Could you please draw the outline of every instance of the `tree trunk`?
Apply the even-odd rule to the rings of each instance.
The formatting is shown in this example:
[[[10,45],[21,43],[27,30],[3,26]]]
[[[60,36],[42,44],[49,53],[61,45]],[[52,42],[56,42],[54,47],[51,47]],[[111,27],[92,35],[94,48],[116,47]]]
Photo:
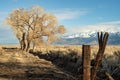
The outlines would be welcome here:
[[[23,33],[22,38],[21,42],[20,40],[21,49],[24,50],[25,50],[26,45],[25,40],[25,33]]]
[[[28,51],[30,47],[30,42],[32,41],[27,41],[26,53]]]
[[[35,42],[33,42],[33,52],[35,48]]]
[[[19,40],[20,49],[22,50],[22,43],[20,39]]]

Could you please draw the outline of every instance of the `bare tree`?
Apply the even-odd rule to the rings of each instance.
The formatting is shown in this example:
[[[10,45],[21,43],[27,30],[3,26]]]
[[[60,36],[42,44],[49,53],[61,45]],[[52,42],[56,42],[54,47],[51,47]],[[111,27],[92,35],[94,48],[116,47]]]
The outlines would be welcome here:
[[[55,16],[44,11],[44,9],[39,6],[35,6],[31,7],[29,10],[23,9],[25,8],[15,10],[8,16],[7,21],[8,24],[11,25],[11,26],[17,37],[20,43],[22,51],[23,50],[24,50],[28,51],[30,47],[31,42],[35,43],[33,44],[40,43],[38,42],[39,40],[41,44],[42,43],[44,42],[44,36],[47,37],[47,42],[50,43],[58,39],[59,37],[59,35],[64,34],[66,30],[64,26],[62,25],[58,25],[57,20]]]

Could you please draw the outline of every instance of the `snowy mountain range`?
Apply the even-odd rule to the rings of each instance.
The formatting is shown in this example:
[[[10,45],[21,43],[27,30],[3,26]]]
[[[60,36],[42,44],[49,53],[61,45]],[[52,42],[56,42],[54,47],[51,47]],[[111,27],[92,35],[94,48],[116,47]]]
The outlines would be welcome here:
[[[98,43],[97,40],[97,31],[93,31],[91,32],[83,32],[70,35],[64,36],[60,39],[62,40],[56,42],[56,44],[69,45],[78,45],[87,44],[94,45]],[[120,32],[109,32],[109,36],[108,43],[110,45],[120,45]]]
[[[83,32],[70,35],[64,36],[64,38],[74,38],[79,37],[84,38],[95,37],[97,32],[93,31],[94,32]]]

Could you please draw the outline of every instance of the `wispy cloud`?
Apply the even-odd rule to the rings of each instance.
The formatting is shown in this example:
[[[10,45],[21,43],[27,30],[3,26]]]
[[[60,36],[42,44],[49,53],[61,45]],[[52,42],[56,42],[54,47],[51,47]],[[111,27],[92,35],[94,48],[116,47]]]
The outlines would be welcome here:
[[[106,25],[120,25],[120,20],[118,21],[114,21],[101,23],[101,24]]]
[[[100,32],[100,31],[107,32],[111,32],[109,33],[114,32],[120,32],[120,21],[114,21],[110,22],[107,22],[90,25],[82,26],[71,27],[67,27],[70,28],[66,30],[68,30],[67,34],[70,34],[84,32],[91,32],[95,31]]]
[[[56,16],[58,20],[63,20],[74,19],[80,16],[86,15],[88,12],[88,10],[84,9],[86,10],[82,9],[80,10],[70,9],[63,9],[59,10],[52,10],[51,12]]]

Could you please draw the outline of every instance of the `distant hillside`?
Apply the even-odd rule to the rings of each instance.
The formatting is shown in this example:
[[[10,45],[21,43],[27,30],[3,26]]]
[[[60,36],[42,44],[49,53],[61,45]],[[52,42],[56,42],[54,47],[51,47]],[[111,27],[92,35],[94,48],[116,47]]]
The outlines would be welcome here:
[[[62,37],[63,38],[59,41],[55,42],[55,44],[59,44],[70,45],[78,45],[87,44],[91,44],[92,45],[97,44],[97,32],[92,32],[88,33],[80,33],[69,35]],[[108,44],[111,45],[120,45],[120,32],[115,32],[113,33],[109,33],[109,37]]]

